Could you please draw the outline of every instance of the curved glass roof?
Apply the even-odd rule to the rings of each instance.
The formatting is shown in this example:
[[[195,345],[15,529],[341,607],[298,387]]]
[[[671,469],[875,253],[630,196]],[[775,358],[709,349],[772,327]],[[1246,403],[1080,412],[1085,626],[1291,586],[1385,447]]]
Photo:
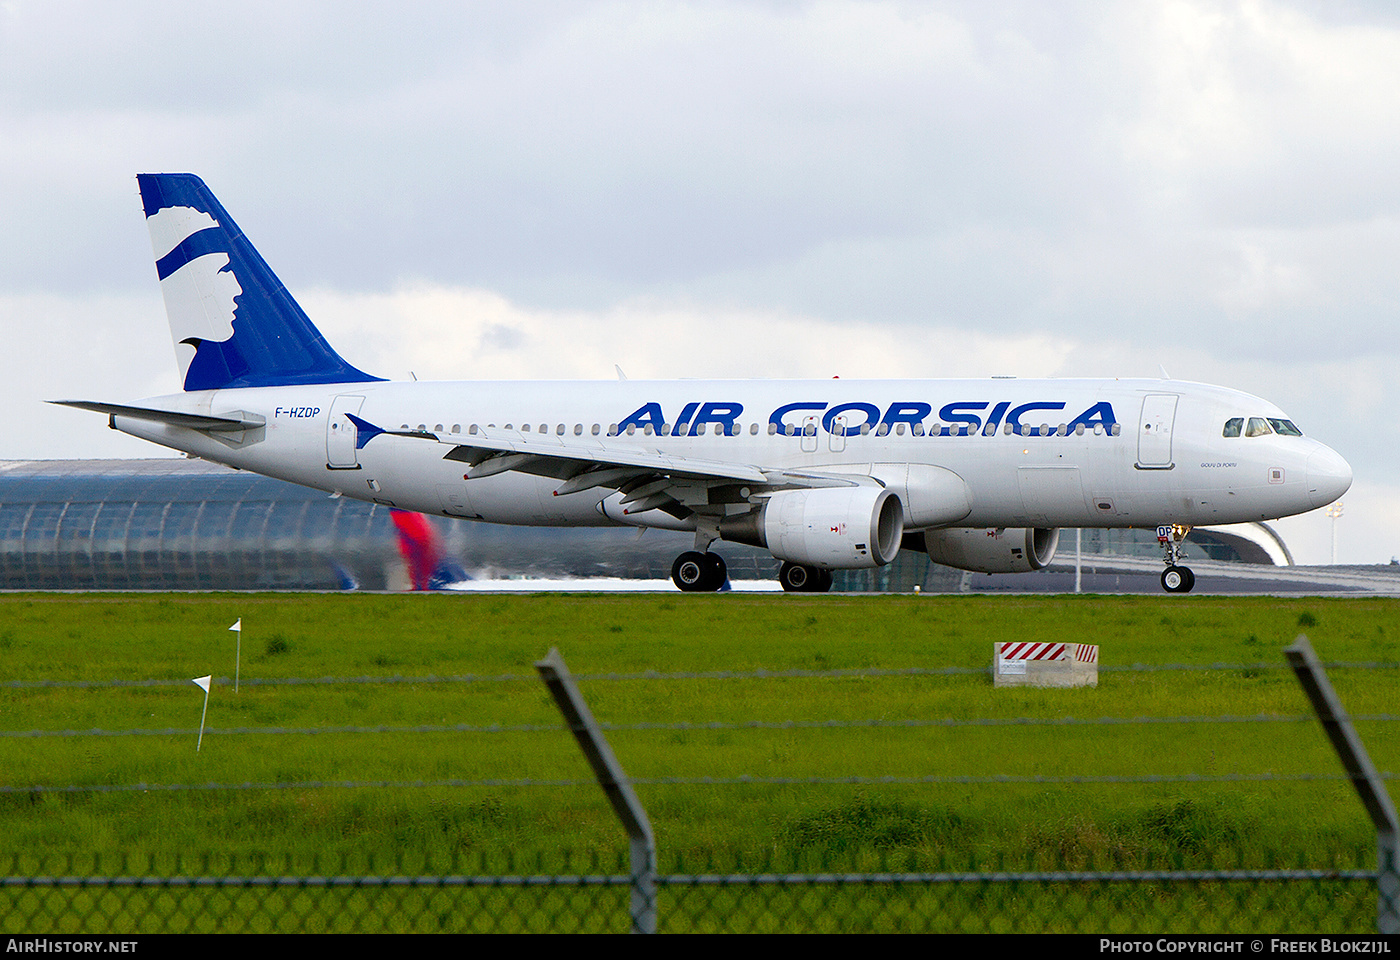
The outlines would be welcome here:
[[[406,589],[406,574],[390,509],[201,461],[174,459],[0,462],[0,589],[246,590],[251,589]],[[445,552],[461,560],[473,574],[667,578],[673,558],[693,546],[692,534],[653,530],[640,540],[636,529],[519,527],[437,518],[431,521]],[[1085,531],[1084,552],[1156,555],[1159,549],[1150,530]],[[778,563],[764,551],[725,542],[721,551],[734,579],[773,578]],[[1269,562],[1270,557],[1242,556],[1239,540],[1212,531],[1193,531],[1192,547],[1215,559],[1244,559]],[[839,582],[842,589],[894,589],[891,568],[847,572]],[[903,551],[896,579],[910,588],[926,576],[928,558]],[[1061,561],[1070,553],[1062,544]]]
[[[345,585],[347,576],[367,587],[384,587],[385,565],[398,555],[388,508],[343,498],[332,499],[318,491],[200,461],[170,459],[130,461],[16,461],[0,463],[0,589],[249,589],[272,588],[335,589]]]

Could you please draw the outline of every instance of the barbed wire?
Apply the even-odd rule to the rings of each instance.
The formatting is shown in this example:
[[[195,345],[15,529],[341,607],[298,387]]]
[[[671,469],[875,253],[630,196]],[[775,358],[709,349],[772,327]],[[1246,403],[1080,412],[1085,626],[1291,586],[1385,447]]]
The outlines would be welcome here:
[[[1348,773],[1258,774],[1175,774],[1058,776],[997,774],[993,775],[858,776],[816,777],[765,777],[742,775],[731,777],[632,777],[627,781],[636,786],[674,786],[911,785],[1061,785],[1290,782],[1333,782],[1353,779]],[[162,784],[143,783],[0,786],[0,795],[204,791],[248,791],[342,789],[597,787],[597,780],[586,778],[503,778],[467,779],[452,778],[432,780],[300,781]],[[1382,771],[1381,778],[1392,781],[1398,775]]]
[[[1360,869],[1293,869],[1093,871],[1089,870],[832,873],[657,874],[651,879],[656,885],[676,887],[745,886],[876,886],[892,884],[1018,884],[1271,881],[1375,881],[1377,871]],[[383,888],[540,887],[632,886],[636,879],[632,874],[530,875],[499,875],[428,874],[415,876],[335,875],[236,876],[64,876],[0,877],[0,888],[151,888],[156,889],[211,888],[223,889],[288,887],[298,889],[338,888],[367,889]]]
[[[944,676],[986,675],[992,671],[990,665],[981,667],[812,669],[685,671],[664,672],[652,670],[621,673],[574,674],[579,682],[606,681],[723,679],[781,679]],[[423,684],[538,682],[538,677],[532,673],[521,674],[328,677],[310,678],[296,677],[240,678],[239,686]],[[48,679],[0,681],[0,689],[159,687],[175,687],[190,684],[189,678],[155,678],[149,679],[52,680]],[[1164,664],[1098,665],[1099,672],[1216,671],[1278,671],[1290,669],[1286,662],[1218,663],[1207,664]],[[1375,662],[1325,662],[1326,669],[1400,670],[1400,662],[1379,661]],[[233,685],[233,678],[219,676],[210,681],[216,685]]]
[[[1076,726],[1162,724],[1255,723],[1310,723],[1314,718],[1301,715],[1262,715],[1254,716],[1109,717],[1087,718],[973,718],[821,720],[741,721],[642,721],[631,723],[598,722],[599,728],[609,732],[741,730],[829,729],[1037,726]],[[485,724],[357,725],[318,727],[254,727],[204,728],[204,736],[237,735],[303,735],[401,733],[533,733],[564,729],[560,723],[534,724]],[[138,728],[117,730],[91,729],[0,731],[0,738],[163,736],[197,735],[199,728]],[[1400,720],[1400,714],[1350,715],[1353,721],[1380,722]]]

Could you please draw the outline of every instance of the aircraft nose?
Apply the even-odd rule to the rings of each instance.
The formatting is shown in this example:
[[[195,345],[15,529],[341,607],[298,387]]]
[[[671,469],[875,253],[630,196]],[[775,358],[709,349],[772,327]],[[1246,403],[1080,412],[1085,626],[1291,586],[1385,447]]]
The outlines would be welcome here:
[[[1307,482],[1309,499],[1314,507],[1326,506],[1342,496],[1350,487],[1353,477],[1350,465],[1336,452],[1324,446],[1309,457],[1306,469]]]

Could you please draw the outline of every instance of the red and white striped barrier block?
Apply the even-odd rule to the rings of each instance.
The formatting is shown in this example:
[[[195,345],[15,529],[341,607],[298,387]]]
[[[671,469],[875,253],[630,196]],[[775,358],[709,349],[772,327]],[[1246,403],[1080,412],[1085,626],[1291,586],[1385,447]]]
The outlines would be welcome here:
[[[1063,659],[1069,644],[1059,643],[1008,642],[998,644],[998,655],[1001,659],[1009,661],[1032,660],[1054,660]]]
[[[994,644],[994,686],[1097,686],[1098,645],[1052,642],[1034,642],[1015,641]]]

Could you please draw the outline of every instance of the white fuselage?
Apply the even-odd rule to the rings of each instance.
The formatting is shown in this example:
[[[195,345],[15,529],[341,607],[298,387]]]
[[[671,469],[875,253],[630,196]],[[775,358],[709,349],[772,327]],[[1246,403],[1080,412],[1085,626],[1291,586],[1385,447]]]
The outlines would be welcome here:
[[[1174,380],[988,380],[834,381],[387,382],[232,389],[186,393],[143,401],[163,409],[265,420],[265,427],[224,435],[114,415],[116,429],[201,457],[327,491],[410,510],[510,524],[553,525],[635,524],[688,527],[660,510],[632,517],[615,508],[619,493],[599,487],[555,497],[561,480],[512,470],[468,480],[462,462],[444,458],[455,438],[518,436],[596,446],[602,463],[611,451],[637,451],[774,469],[872,476],[885,483],[905,465],[932,465],[962,478],[967,502],[923,525],[971,527],[1108,527],[1216,524],[1273,519],[1325,506],[1347,489],[1352,473],[1343,459],[1317,440],[1290,435],[1223,436],[1230,418],[1287,419],[1275,405],[1240,391]],[[390,431],[421,429],[438,437],[438,444],[409,436],[380,435],[358,447],[347,412]]]

